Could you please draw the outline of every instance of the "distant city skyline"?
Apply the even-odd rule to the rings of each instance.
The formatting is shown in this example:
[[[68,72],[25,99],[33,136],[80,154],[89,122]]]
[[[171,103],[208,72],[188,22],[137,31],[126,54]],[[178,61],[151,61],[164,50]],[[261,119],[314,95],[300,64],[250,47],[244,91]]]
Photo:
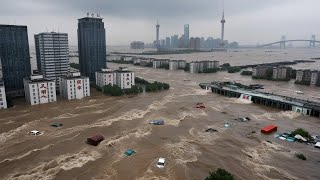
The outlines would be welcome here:
[[[29,44],[34,47],[34,42],[33,35],[42,32],[52,31],[69,33],[69,45],[77,45],[77,18],[86,16],[87,12],[91,13],[98,14],[104,19],[106,31],[107,45],[129,45],[131,41],[140,40],[146,43],[151,43],[156,39],[154,30],[158,18],[161,26],[160,35],[160,39],[163,39],[174,34],[182,35],[184,33],[182,28],[184,24],[190,24],[190,37],[210,37],[219,38],[221,29],[222,0],[180,1],[178,0],[174,1],[164,0],[160,2],[146,0],[130,1],[118,1],[114,0],[106,1],[93,0],[89,2],[81,0],[70,0],[66,2],[61,0],[52,1],[46,0],[39,1],[33,0],[15,0],[14,2],[9,0],[2,0],[0,11],[0,24],[9,24],[24,25],[28,26]],[[286,35],[287,39],[294,38],[310,39],[312,34],[316,34],[316,39],[320,39],[320,24],[315,21],[320,18],[320,14],[317,9],[320,5],[320,1],[314,0],[308,0],[304,1],[296,0],[271,0],[267,1],[259,0],[255,1],[249,0],[225,0],[225,18],[228,22],[225,29],[225,39],[231,41],[236,41],[242,44],[249,44],[254,45],[258,43],[266,43],[280,40],[282,35]]]

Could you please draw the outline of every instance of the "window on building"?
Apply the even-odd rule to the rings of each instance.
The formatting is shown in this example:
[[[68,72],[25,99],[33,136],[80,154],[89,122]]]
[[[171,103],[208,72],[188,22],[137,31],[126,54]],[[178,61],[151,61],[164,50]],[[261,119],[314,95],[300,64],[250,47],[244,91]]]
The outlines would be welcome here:
[[[53,97],[53,95],[50,96]]]
[[[35,93],[33,93],[33,96],[35,96]]]
[[[35,92],[35,89],[33,89],[33,92]]]
[[[1,101],[4,99],[0,98],[0,102]]]
[[[36,97],[34,95],[34,100],[36,100]]]
[[[36,101],[33,102],[36,103]]]
[[[3,104],[3,102],[0,103],[2,106]]]
[[[130,83],[131,82],[127,82],[128,87]]]
[[[32,89],[33,88],[36,86],[32,85]]]

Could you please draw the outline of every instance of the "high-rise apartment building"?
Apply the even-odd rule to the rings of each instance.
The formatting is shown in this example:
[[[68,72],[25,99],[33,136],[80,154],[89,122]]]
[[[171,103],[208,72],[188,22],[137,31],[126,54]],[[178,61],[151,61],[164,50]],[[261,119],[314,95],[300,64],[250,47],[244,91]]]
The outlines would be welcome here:
[[[166,37],[166,47],[169,48],[171,47],[170,37]]]
[[[184,36],[183,34],[184,40],[184,48],[188,48],[189,46],[189,24],[185,24],[187,25],[184,25]]]
[[[12,96],[24,96],[24,87],[23,78],[30,76],[31,72],[30,56],[28,38],[27,30],[27,26],[5,25],[0,25],[0,57],[2,65],[3,77],[4,82],[6,89],[7,95]]]
[[[37,61],[38,70],[44,77],[55,81],[57,89],[59,86],[59,76],[63,76],[68,74],[69,66],[69,56],[68,37],[68,33],[60,33],[52,32],[50,33],[41,33],[34,36],[35,40],[35,44]]]
[[[286,80],[290,79],[291,72],[292,68],[290,67],[285,67],[282,66],[278,67],[273,67],[273,79],[278,80]]]
[[[80,71],[82,75],[89,77],[91,82],[95,80],[95,72],[106,66],[106,37],[105,32],[104,23],[100,17],[85,17],[78,20],[78,47],[79,55]]]

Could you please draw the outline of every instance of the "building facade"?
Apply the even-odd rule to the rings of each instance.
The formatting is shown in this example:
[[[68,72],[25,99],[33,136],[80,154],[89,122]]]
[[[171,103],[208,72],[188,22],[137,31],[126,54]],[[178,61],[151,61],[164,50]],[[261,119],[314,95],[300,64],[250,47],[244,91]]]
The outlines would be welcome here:
[[[4,82],[1,78],[0,80],[0,109],[6,109],[7,107],[6,95],[5,90]]]
[[[36,55],[37,61],[38,71],[46,78],[55,80],[57,89],[59,86],[59,77],[62,76],[67,75],[69,70],[69,56],[68,37],[68,33],[60,33],[52,32],[50,33],[41,33],[34,36],[35,40]]]
[[[155,59],[157,60],[153,60],[153,68],[155,69],[159,68],[163,68],[168,67],[169,69],[169,61],[171,60],[167,59]]]
[[[115,72],[108,68],[104,69],[101,69],[101,71],[96,72],[96,85],[101,88],[106,85],[112,85],[112,86],[116,84],[116,72]]]
[[[169,63],[169,70],[173,70],[184,69],[186,66],[186,61],[184,60],[170,60]]]
[[[219,67],[219,61],[215,61],[217,60],[213,61],[194,61],[189,63],[190,73],[200,73],[205,72],[211,69],[214,69]]]
[[[24,85],[23,78],[31,76],[31,70],[30,57],[28,37],[27,30],[27,26],[5,25],[0,25],[0,57],[2,65],[3,76],[3,80],[6,88],[7,95],[12,96],[24,96]]]
[[[95,73],[106,66],[106,37],[105,32],[104,23],[100,17],[85,17],[78,20],[78,44],[79,58],[80,70],[81,74],[90,78],[90,81],[95,82]]]
[[[133,49],[144,49],[144,42],[140,41],[134,41],[130,43],[130,48]]]
[[[66,76],[61,76],[60,79],[60,96],[61,96],[69,100],[76,99],[82,99],[82,98],[90,96],[90,84],[89,77],[83,77],[80,72],[73,72],[75,73],[70,73]]]
[[[311,79],[310,86],[320,86],[320,71],[312,71],[311,74]]]
[[[252,76],[255,77],[266,77],[268,72],[270,71],[270,72],[272,71],[273,73],[273,67],[269,66],[257,66],[253,68],[253,71]]]
[[[297,70],[296,75],[296,81],[299,82],[303,82],[310,83],[311,81],[311,77],[312,71],[308,69],[309,70]]]
[[[282,66],[278,67],[273,67],[273,79],[278,80],[289,80],[290,78],[291,73],[292,69],[291,67],[285,67]]]
[[[135,79],[134,72],[130,71],[125,67],[120,67],[119,70],[116,70],[116,84],[122,89],[129,89],[133,86],[135,85]]]
[[[184,27],[184,33],[183,37],[184,41],[184,48],[189,48],[189,37],[190,39],[189,34],[189,24],[185,24]]]
[[[56,101],[56,88],[55,81],[53,80],[44,78],[43,75],[32,75],[23,79],[24,83],[25,98],[27,102],[31,104],[32,105],[42,104]]]

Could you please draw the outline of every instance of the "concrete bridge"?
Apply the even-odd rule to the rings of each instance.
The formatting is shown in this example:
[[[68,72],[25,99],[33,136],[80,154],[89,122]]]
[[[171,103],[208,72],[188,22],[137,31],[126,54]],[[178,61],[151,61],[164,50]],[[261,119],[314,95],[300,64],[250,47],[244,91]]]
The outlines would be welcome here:
[[[281,48],[285,49],[286,45],[286,43],[291,42],[308,42],[310,48],[314,48],[316,43],[320,43],[320,41],[318,41],[315,39],[315,35],[313,35],[312,34],[311,39],[297,39],[287,40],[285,35],[283,35],[280,41],[270,43],[256,46],[259,47],[264,47],[271,46],[275,44],[279,44],[280,46],[280,50]]]
[[[198,85],[202,88],[211,91],[214,93],[222,95],[227,97],[240,98],[245,99],[254,103],[263,105],[284,110],[288,110],[300,113],[304,115],[314,116],[320,118],[320,103],[303,100],[284,96],[266,93],[261,92],[257,91],[241,89],[234,85],[225,85],[216,81],[215,83],[202,83]]]

